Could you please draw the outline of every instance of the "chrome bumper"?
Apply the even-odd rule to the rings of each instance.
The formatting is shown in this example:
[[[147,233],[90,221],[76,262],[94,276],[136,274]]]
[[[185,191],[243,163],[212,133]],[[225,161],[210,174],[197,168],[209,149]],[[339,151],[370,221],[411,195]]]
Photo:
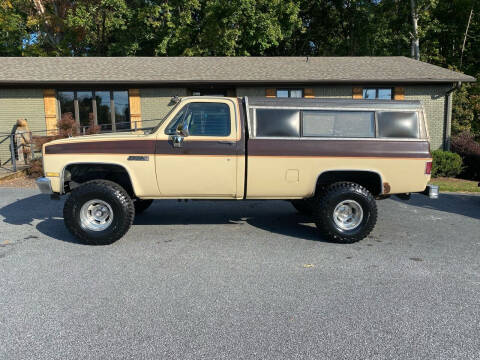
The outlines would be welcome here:
[[[423,192],[421,193],[428,196],[430,197],[428,198],[434,199],[438,199],[439,195],[439,186],[433,185],[427,185],[427,186]]]
[[[53,194],[53,191],[52,191],[50,179],[49,179],[45,177],[41,177],[36,180],[36,183],[41,193],[46,194]]]

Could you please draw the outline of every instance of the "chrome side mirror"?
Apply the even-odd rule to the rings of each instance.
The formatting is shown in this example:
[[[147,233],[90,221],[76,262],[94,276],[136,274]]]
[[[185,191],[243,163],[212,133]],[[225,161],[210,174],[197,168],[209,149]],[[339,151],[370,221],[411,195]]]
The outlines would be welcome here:
[[[176,130],[177,135],[179,135],[185,137],[189,136],[189,133],[187,125],[183,124],[179,124]]]
[[[171,139],[172,141],[173,147],[178,148],[184,147],[183,146],[184,140],[184,136],[177,134],[175,135],[171,135]]]

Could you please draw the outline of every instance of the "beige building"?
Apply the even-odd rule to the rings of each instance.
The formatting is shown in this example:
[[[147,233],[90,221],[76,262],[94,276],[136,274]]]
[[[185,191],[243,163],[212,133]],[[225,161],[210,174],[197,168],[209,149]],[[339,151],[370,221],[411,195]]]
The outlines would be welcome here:
[[[133,127],[151,127],[167,113],[172,105],[171,97],[195,95],[344,98],[367,99],[420,100],[425,107],[430,131],[432,149],[448,147],[451,123],[451,93],[463,82],[476,81],[473,77],[405,57],[148,57],[99,58],[95,57],[59,58],[1,58],[0,75],[0,160],[3,165],[8,157],[9,145],[5,135],[11,132],[18,118],[26,118],[32,131],[45,131],[55,129],[61,116],[72,116],[83,130],[94,124],[101,126],[103,131],[118,131]]]

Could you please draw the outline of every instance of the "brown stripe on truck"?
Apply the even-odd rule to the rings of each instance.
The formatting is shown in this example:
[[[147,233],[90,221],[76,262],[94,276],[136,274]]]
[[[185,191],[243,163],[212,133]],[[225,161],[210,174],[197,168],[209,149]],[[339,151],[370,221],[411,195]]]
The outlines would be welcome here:
[[[390,158],[430,158],[429,145],[427,141],[339,140],[295,140],[273,139],[249,139],[248,144],[248,151],[250,156],[266,156],[279,157],[283,156],[298,157],[367,157]],[[169,140],[120,140],[118,141],[97,141],[46,145],[45,150],[46,154],[120,154],[171,155],[202,155],[231,156],[244,154],[244,146],[243,142],[219,141],[185,141],[183,148],[174,148]]]
[[[302,140],[268,139],[250,139],[248,142],[248,153],[252,156],[269,156],[276,157],[280,156],[301,157],[367,157],[390,158],[430,158],[429,145],[428,141],[406,141],[384,140]]]

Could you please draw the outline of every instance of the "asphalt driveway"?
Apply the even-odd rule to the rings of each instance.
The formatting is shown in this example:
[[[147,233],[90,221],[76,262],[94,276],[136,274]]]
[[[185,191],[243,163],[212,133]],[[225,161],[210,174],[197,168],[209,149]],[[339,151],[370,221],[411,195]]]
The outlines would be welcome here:
[[[0,188],[0,359],[106,359],[110,358],[209,359],[479,359],[480,352],[480,195],[443,195],[436,201],[417,195],[408,202],[392,199],[379,202],[379,222],[369,238],[353,245],[338,245],[319,240],[309,219],[297,214],[289,203],[281,201],[215,202],[192,202],[158,201],[144,214],[138,217],[128,235],[111,246],[93,247],[78,244],[63,226],[62,211],[63,201],[51,201],[36,190]]]

